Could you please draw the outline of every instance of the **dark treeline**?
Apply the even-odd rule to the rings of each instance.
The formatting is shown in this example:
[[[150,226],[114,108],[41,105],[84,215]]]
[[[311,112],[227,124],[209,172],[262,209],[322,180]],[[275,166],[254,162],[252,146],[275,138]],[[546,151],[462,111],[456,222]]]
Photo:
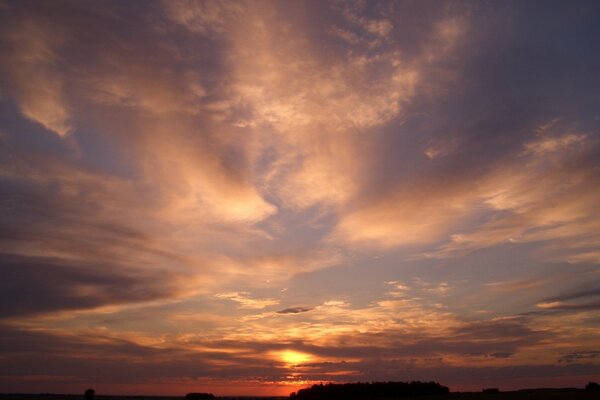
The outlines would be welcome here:
[[[203,393],[195,392],[193,393],[189,393],[184,397],[188,400],[211,400],[215,399],[215,396],[211,393]]]
[[[367,399],[396,398],[419,395],[437,395],[449,393],[449,388],[441,385],[436,382],[426,382],[415,381],[411,382],[376,382],[368,383],[324,384],[318,384],[306,389],[301,389],[296,393],[290,395],[290,400],[328,400]]]

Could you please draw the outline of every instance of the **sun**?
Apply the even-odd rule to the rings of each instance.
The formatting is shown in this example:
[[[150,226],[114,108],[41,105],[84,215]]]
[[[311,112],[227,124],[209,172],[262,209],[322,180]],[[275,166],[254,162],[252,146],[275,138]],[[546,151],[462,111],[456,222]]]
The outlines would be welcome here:
[[[311,355],[306,353],[299,352],[294,350],[285,350],[276,353],[277,358],[282,361],[289,366],[294,366],[312,361],[315,358]]]

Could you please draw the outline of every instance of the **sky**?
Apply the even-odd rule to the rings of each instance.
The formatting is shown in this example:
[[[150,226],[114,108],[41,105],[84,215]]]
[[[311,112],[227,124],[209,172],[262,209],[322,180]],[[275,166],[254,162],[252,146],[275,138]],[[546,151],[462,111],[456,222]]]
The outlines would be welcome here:
[[[99,394],[174,394],[203,391],[221,395],[283,395],[318,382],[435,380],[455,390],[567,386],[582,387],[600,374],[600,1],[105,1],[0,1],[0,392],[81,393],[90,386]]]

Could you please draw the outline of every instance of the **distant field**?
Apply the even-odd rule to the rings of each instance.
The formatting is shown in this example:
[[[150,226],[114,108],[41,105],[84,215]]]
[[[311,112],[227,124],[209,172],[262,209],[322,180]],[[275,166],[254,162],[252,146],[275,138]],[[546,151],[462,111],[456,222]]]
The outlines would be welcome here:
[[[398,400],[454,400],[458,399],[473,400],[600,400],[600,392],[595,392],[580,390],[559,391],[553,390],[534,390],[532,391],[502,392],[498,393],[484,393],[478,392],[452,393],[445,395],[405,397],[398,398]],[[83,395],[57,395],[35,394],[0,394],[0,400],[84,400]],[[94,400],[183,400],[185,396],[177,397],[151,396],[103,396],[97,395]],[[261,397],[245,396],[243,397],[217,397],[217,400],[279,400],[286,399],[281,397]],[[390,398],[388,399],[364,399],[367,400],[397,400]]]

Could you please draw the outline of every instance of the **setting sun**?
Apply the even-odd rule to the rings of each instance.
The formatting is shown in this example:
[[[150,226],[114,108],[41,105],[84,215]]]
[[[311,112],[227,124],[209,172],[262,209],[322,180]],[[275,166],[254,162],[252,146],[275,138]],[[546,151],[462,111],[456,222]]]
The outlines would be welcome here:
[[[277,358],[284,363],[289,366],[298,366],[298,365],[310,362],[314,360],[313,356],[309,354],[300,352],[293,350],[283,350],[285,351],[275,352]]]

